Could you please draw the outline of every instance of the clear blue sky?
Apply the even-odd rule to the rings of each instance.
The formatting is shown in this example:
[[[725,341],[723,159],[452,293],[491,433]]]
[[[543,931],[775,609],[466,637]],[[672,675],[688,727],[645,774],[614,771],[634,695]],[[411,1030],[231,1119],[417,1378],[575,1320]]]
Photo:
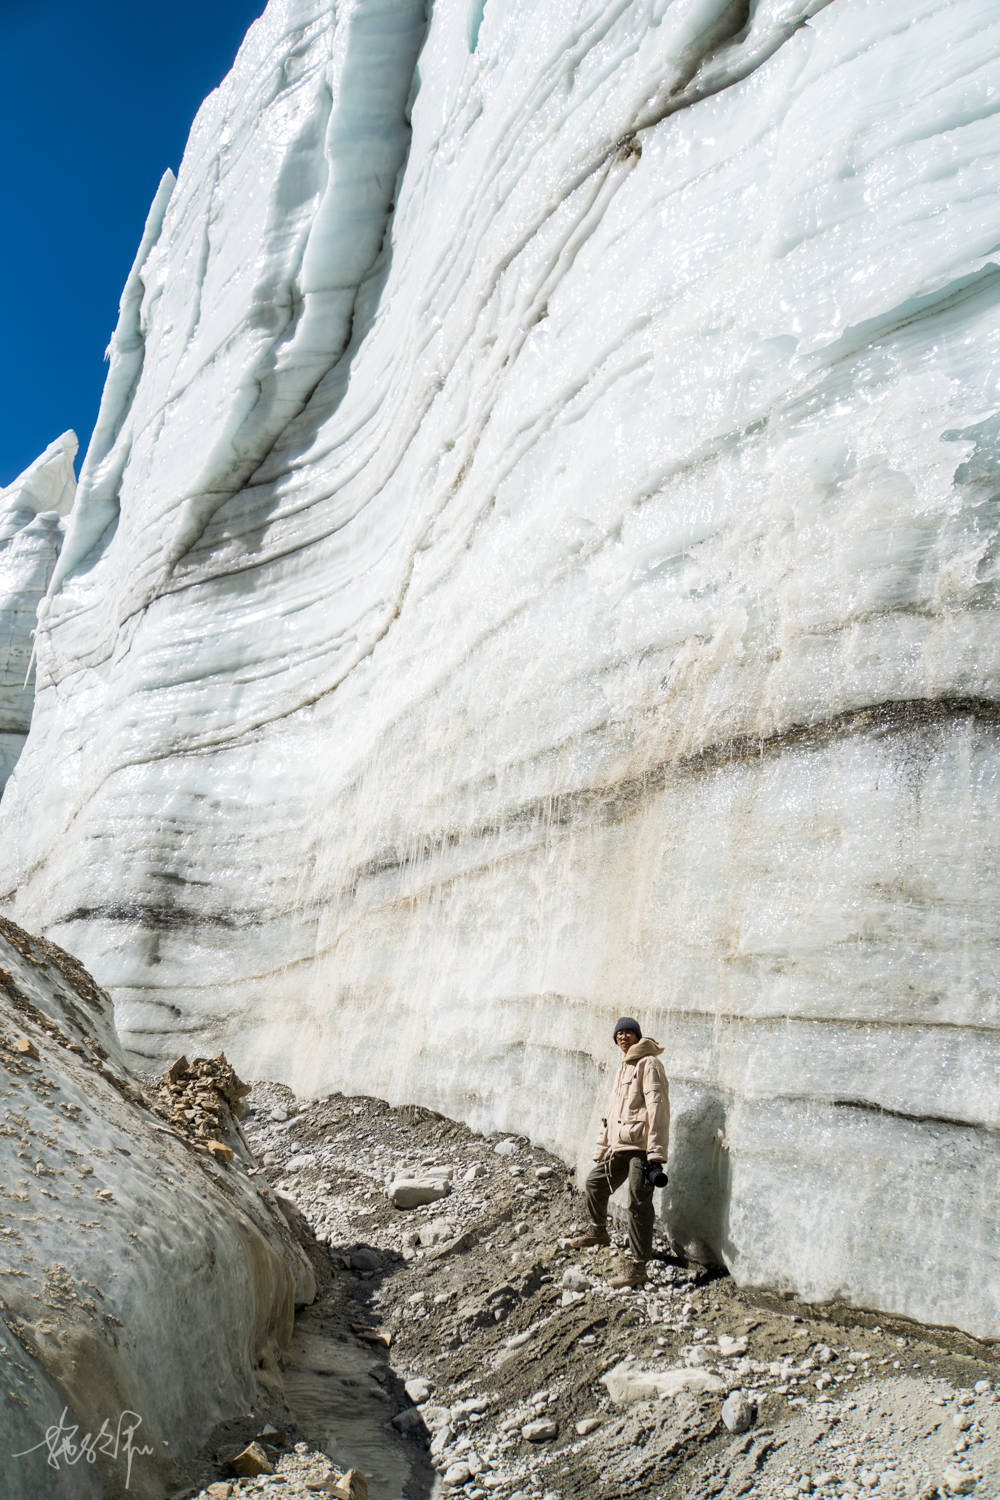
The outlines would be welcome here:
[[[264,9],[265,0],[170,0],[169,5],[137,0],[0,0],[0,200],[3,231],[0,235],[0,276],[5,295],[0,392],[0,486],[6,485],[60,433],[72,427],[80,439],[81,459],[95,421],[106,368],[102,358],[117,318],[118,300],[141,236],[145,217],[163,170],[178,167],[190,125],[201,102],[228,71],[248,27]]]

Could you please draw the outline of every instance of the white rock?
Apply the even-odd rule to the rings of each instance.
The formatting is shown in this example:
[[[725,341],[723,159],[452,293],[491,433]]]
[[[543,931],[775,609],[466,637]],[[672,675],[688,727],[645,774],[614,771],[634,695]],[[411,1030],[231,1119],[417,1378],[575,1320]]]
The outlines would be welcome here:
[[[428,1247],[445,1243],[455,1237],[455,1226],[449,1220],[437,1219],[422,1225],[419,1231],[419,1242],[421,1246]]]
[[[444,1482],[449,1485],[457,1487],[466,1484],[474,1476],[468,1463],[462,1461],[453,1464],[448,1467],[443,1476]]]
[[[317,1161],[316,1155],[312,1153],[303,1153],[291,1157],[285,1164],[285,1169],[289,1171],[295,1171],[304,1169],[315,1165]]]
[[[450,1185],[445,1179],[397,1179],[389,1186],[388,1197],[394,1207],[406,1209],[422,1206],[445,1197],[450,1191]]]
[[[556,1437],[558,1432],[558,1426],[555,1421],[540,1418],[529,1422],[521,1427],[521,1435],[530,1442],[541,1442],[550,1440]]]
[[[696,1367],[709,1365],[714,1362],[715,1357],[711,1350],[706,1348],[704,1344],[696,1344],[693,1349],[689,1349],[684,1357],[684,1363]]]
[[[404,1390],[411,1401],[418,1406],[428,1401],[434,1387],[433,1383],[421,1377],[414,1377],[404,1382]]]
[[[423,1422],[428,1429],[435,1432],[451,1424],[451,1409],[443,1406],[426,1404],[419,1410]]]
[[[493,1147],[495,1154],[505,1157],[512,1157],[516,1155],[518,1151],[518,1146],[516,1141],[512,1138],[504,1138]]]
[[[580,1266],[574,1265],[564,1270],[561,1280],[562,1286],[574,1291],[584,1291],[590,1289],[592,1283],[590,1279]]]
[[[738,1356],[746,1353],[748,1346],[748,1340],[746,1336],[732,1336],[725,1334],[719,1334],[717,1341],[719,1352],[726,1357]]]
[[[707,1392],[723,1394],[726,1385],[720,1378],[704,1370],[694,1369],[643,1370],[636,1368],[630,1360],[621,1362],[600,1377],[615,1405],[627,1405],[636,1401],[676,1396],[687,1391],[698,1393]]]
[[[755,1408],[741,1391],[732,1391],[721,1407],[721,1418],[726,1427],[733,1432],[742,1433],[752,1426],[755,1418]]]
[[[575,1425],[576,1432],[581,1436],[585,1436],[592,1432],[597,1430],[602,1424],[602,1418],[594,1416],[580,1420]]]
[[[970,1494],[974,1492],[976,1487],[976,1479],[974,1473],[963,1466],[957,1464],[948,1466],[944,1470],[942,1476],[942,1483],[945,1490],[952,1494]]]

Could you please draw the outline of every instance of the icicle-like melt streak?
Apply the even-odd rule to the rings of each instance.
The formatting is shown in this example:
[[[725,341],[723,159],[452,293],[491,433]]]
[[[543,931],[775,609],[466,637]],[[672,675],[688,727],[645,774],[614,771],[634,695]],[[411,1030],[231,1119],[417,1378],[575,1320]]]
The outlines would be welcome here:
[[[991,0],[757,0],[510,0],[271,2],[226,81],[200,112],[176,183],[162,189],[124,297],[102,424],[84,468],[72,535],[41,617],[33,728],[3,802],[4,891],[27,923],[43,923],[114,991],[129,1044],[144,1058],[220,1038],[242,1071],[416,1101],[483,1126],[522,1130],[570,1157],[586,1152],[610,1017],[631,1012],[665,1044],[675,1109],[668,1219],[681,1242],[722,1256],[739,1278],[1000,1336],[1000,1271],[988,1179],[998,1166],[998,632],[1000,19]]]

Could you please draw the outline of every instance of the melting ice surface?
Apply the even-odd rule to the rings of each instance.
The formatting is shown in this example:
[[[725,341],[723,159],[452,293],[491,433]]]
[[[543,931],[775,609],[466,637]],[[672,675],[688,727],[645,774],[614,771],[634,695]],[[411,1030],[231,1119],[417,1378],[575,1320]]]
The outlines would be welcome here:
[[[53,442],[33,464],[0,493],[0,641],[4,642],[0,673],[0,790],[6,781],[23,748],[30,721],[34,693],[31,681],[36,609],[49,584],[61,545],[65,528],[64,516],[72,507],[76,486],[73,462],[78,446],[75,434],[69,432]]]
[[[147,1059],[222,1040],[239,1068],[313,1090],[339,1087],[410,1099],[586,1157],[615,1015],[633,1013],[665,1046],[675,1112],[667,1219],[683,1244],[708,1244],[741,1279],[1000,1336],[995,1197],[1000,1109],[996,940],[1000,233],[1000,18],[993,0],[543,0],[362,0],[273,0],[196,121],[178,177],[162,182],[123,298],[104,403],[37,638],[38,690],[29,740],[3,801],[4,888],[16,914],[81,955],[114,993],[129,1046]]]

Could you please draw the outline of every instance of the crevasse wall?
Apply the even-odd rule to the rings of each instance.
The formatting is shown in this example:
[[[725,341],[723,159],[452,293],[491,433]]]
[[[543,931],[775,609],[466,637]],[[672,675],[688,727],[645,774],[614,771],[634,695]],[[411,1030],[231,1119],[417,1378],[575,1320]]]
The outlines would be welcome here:
[[[73,464],[78,445],[75,434],[69,431],[53,442],[19,477],[0,491],[0,792],[22,751],[30,722],[34,698],[33,665],[35,623],[38,604],[46,592],[57,561],[65,530],[64,518],[75,498],[76,480]]]
[[[420,1102],[585,1157],[615,1015],[634,1012],[665,1045],[675,1113],[667,1217],[679,1241],[710,1245],[742,1280],[1000,1336],[1000,1267],[993,1221],[1000,1121],[997,958],[997,601],[1000,18],[991,0],[594,0],[435,0],[274,0],[197,119],[177,181],[165,178],[125,291],[104,404],[38,637],[39,688],[31,734],[1,808],[7,903],[82,957],[113,992],[129,1046],[148,1059],[222,1041],[241,1071]]]

